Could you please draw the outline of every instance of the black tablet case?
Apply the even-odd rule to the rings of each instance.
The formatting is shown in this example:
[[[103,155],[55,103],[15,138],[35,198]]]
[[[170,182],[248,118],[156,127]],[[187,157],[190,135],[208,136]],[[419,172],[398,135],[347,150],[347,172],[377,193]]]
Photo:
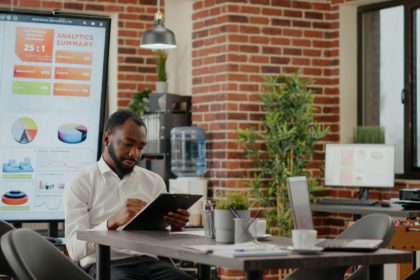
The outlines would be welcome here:
[[[121,229],[126,230],[164,230],[168,225],[164,220],[164,216],[169,212],[176,212],[177,208],[188,209],[197,201],[202,197],[202,195],[190,194],[182,194],[162,193],[157,197],[144,208],[129,222]]]

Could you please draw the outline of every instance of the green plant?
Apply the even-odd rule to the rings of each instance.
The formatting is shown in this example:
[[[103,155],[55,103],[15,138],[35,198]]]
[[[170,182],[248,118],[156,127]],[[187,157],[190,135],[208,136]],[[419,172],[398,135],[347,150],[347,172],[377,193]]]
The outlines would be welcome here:
[[[258,171],[254,173],[254,179],[248,184],[254,191],[256,198],[260,205],[267,208],[265,215],[268,221],[271,232],[278,235],[289,235],[293,225],[290,208],[286,207],[288,200],[288,194],[286,186],[286,177],[308,175],[305,169],[308,165],[314,152],[314,144],[328,134],[329,129],[313,123],[313,115],[314,111],[312,91],[308,87],[309,81],[300,79],[297,73],[288,77],[269,77],[265,79],[264,91],[261,97],[265,113],[262,123],[262,130],[258,131],[253,128],[238,130],[238,141],[244,149],[246,157],[255,163]],[[309,179],[310,192],[313,193],[320,190],[316,179]],[[285,82],[282,86],[278,84],[279,78]]]
[[[148,95],[151,93],[151,89],[147,88],[144,89],[144,90],[140,92],[133,95],[128,105],[128,109],[141,116],[145,115],[143,114],[148,111],[149,102]]]
[[[372,125],[373,126],[357,126],[354,130],[354,143],[375,144],[384,144],[385,142],[385,133],[384,128],[380,126],[376,126]]]
[[[156,61],[157,73],[158,81],[167,81],[166,67],[167,53],[165,50],[157,50],[156,53]]]
[[[224,199],[219,200],[216,204],[216,209],[227,210],[229,206],[231,206],[236,210],[247,210],[249,207],[248,194],[245,192],[229,192]]]

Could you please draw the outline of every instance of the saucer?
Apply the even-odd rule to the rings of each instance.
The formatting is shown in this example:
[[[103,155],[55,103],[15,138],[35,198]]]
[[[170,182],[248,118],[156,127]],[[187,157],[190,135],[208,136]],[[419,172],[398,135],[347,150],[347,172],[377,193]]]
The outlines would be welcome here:
[[[287,246],[286,249],[299,254],[317,254],[323,251],[324,249],[325,248],[315,246],[311,248],[295,248],[292,246]]]
[[[263,234],[265,235],[258,236],[255,238],[259,241],[266,241],[271,239],[269,238],[273,235],[269,234]]]

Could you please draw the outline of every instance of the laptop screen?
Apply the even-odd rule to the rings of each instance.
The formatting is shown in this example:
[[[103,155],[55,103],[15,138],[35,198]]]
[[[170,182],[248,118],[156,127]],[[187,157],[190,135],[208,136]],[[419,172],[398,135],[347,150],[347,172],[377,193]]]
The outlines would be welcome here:
[[[291,177],[287,178],[289,194],[289,198],[291,205],[294,221],[294,229],[314,229],[312,214],[309,197],[309,191],[307,181],[305,176],[301,176],[299,177]]]

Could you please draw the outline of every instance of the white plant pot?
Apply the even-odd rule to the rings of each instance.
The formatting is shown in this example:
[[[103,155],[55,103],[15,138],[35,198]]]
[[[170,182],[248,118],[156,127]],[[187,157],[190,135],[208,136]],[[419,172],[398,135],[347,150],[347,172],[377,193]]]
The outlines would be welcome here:
[[[215,237],[216,242],[230,243],[234,243],[234,221],[232,213],[230,211],[226,210],[215,209],[214,215]],[[250,218],[250,210],[239,210],[238,213],[241,218]]]
[[[156,84],[156,93],[167,93],[168,88],[168,84],[167,81],[157,81]]]

